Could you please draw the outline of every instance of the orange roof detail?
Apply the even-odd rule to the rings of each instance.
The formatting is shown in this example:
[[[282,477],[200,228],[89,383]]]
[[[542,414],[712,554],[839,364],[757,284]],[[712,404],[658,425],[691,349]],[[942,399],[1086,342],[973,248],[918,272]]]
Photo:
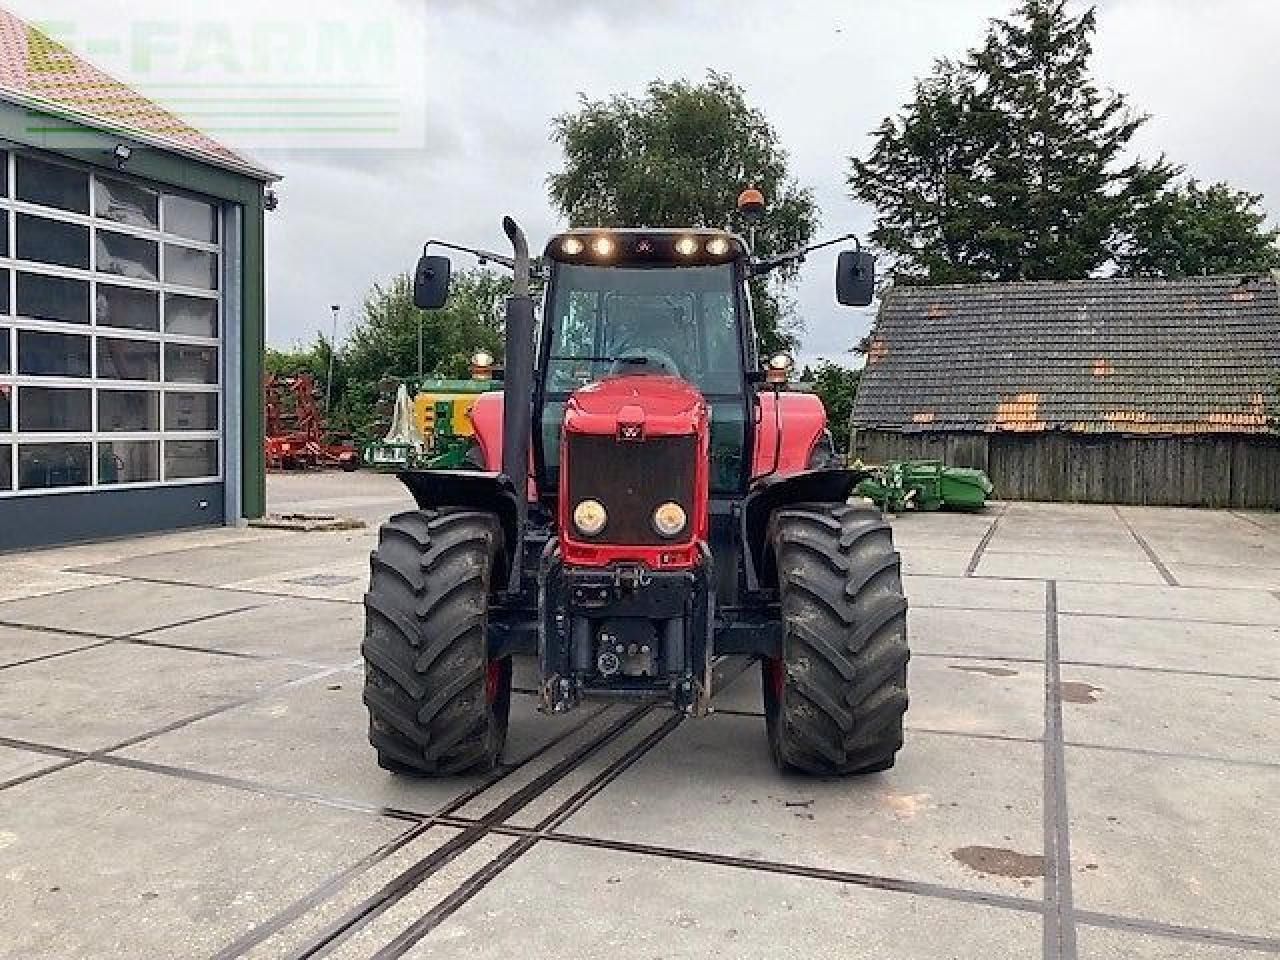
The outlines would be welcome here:
[[[275,181],[278,177],[210,137],[124,83],[114,79],[61,44],[0,7],[0,98],[71,120],[107,128],[164,149],[168,149],[266,181]]]

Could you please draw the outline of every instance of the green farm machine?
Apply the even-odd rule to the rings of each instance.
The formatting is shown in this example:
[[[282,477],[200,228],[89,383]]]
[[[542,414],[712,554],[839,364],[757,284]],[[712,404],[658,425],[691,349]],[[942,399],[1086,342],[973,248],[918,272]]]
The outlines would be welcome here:
[[[865,468],[868,474],[855,489],[856,494],[871,500],[887,512],[898,513],[911,509],[926,511],[944,510],[975,511],[983,509],[987,498],[993,493],[993,485],[985,473],[977,469],[947,466],[940,460],[907,460]]]
[[[480,395],[502,389],[502,383],[493,379],[493,357],[479,351],[471,360],[471,379],[419,379],[387,384],[388,393],[394,388],[394,401],[390,404],[389,426],[383,440],[367,443],[362,453],[365,464],[373,468],[391,471],[410,469],[474,469],[480,465],[474,426],[471,419],[472,408]]]

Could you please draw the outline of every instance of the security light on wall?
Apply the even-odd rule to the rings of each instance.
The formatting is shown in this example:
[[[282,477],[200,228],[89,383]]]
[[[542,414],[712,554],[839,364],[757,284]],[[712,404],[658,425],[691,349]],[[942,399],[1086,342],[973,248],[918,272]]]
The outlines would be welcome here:
[[[121,143],[115,146],[113,153],[116,163],[117,169],[123,169],[130,159],[132,155],[132,148],[125,144]]]

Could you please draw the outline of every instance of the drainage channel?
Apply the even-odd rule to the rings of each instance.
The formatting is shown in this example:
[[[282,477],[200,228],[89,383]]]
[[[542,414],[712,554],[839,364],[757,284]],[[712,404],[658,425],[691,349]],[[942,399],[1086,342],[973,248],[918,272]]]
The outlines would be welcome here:
[[[455,820],[457,833],[416,860],[380,887],[284,953],[272,955],[301,960],[328,955],[404,901],[429,880],[446,878],[466,862],[455,863],[470,852],[489,861],[479,870],[497,875],[532,846],[522,837],[493,853],[485,849],[496,840],[510,840],[499,829],[515,814],[553,797],[607,748],[668,713],[659,703],[644,703],[613,718],[608,708],[563,736],[568,737],[607,719],[608,723],[557,761],[474,818]],[[214,960],[232,960],[257,955],[254,949],[333,897],[373,867],[417,841],[431,826],[449,827],[449,816],[486,803],[486,793],[495,784],[487,783],[457,799],[432,817],[384,846],[215,955]],[[671,713],[618,758],[610,762],[539,821],[538,829],[552,829],[565,821],[680,724],[684,716]],[[404,941],[406,950],[483,887],[474,874],[415,921],[376,956]],[[729,687],[752,663],[743,658],[725,670],[719,689]]]

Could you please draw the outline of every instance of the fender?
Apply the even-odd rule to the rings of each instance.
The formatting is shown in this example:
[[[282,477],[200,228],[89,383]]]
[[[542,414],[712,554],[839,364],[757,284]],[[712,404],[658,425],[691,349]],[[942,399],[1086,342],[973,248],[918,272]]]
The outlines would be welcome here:
[[[867,471],[855,469],[827,469],[796,473],[785,477],[776,475],[764,478],[755,484],[744,500],[742,511],[742,537],[744,545],[744,570],[747,591],[758,591],[762,585],[776,585],[776,572],[768,562],[768,545],[766,541],[770,519],[779,508],[798,503],[824,503],[839,504],[847,501],[855,486],[869,475]]]
[[[819,397],[809,393],[760,389],[757,393],[757,414],[758,418],[752,472],[753,477],[773,476],[777,475],[788,476],[807,470],[814,450],[828,424],[826,412]],[[782,428],[781,445],[777,441],[777,426],[780,421]]]
[[[521,536],[519,528],[519,506],[515,486],[504,473],[455,470],[416,470],[397,472],[397,477],[413,496],[420,510],[456,507],[493,512],[498,516],[503,530],[503,548],[507,570],[514,569],[512,562],[516,551],[521,548]]]

